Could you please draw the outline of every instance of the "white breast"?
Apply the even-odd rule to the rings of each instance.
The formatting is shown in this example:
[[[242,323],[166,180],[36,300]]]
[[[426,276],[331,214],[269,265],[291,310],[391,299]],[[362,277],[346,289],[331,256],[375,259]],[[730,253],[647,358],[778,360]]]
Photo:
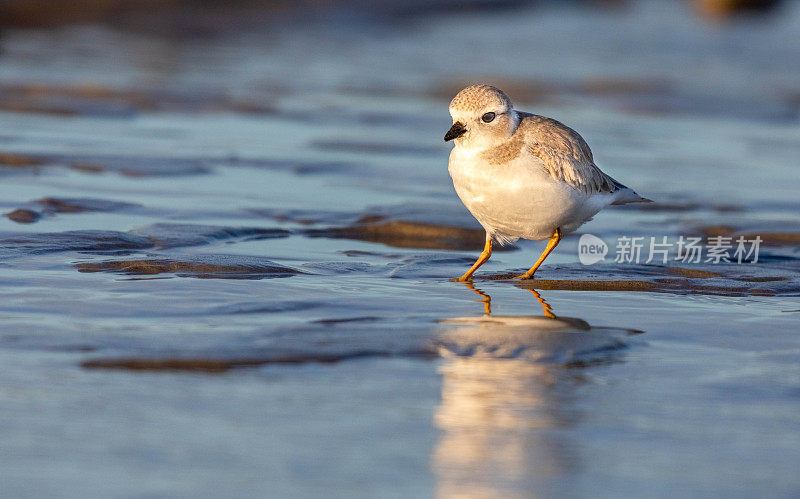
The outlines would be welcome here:
[[[456,192],[467,208],[486,230],[502,243],[522,238],[536,240],[548,238],[558,226],[566,233],[574,230],[603,208],[612,202],[612,196],[607,194],[589,196],[550,176],[537,157],[524,154],[505,164],[491,164],[482,159],[479,151],[466,149],[456,146],[450,154],[449,169]]]

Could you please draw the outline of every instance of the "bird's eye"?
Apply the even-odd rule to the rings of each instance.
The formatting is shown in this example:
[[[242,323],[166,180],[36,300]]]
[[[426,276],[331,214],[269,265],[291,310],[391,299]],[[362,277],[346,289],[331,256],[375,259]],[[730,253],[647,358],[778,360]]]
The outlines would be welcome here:
[[[488,112],[484,114],[483,114],[481,118],[483,122],[488,123],[492,122],[496,116],[494,112]]]

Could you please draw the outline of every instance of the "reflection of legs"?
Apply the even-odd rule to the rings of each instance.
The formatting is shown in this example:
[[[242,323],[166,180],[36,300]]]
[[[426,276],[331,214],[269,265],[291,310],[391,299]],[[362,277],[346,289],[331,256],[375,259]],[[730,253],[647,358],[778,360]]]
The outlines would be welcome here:
[[[525,273],[515,277],[521,279],[530,279],[539,267],[560,242],[562,235],[560,228],[556,228],[550,238],[544,251],[532,268]]]
[[[541,305],[545,316],[554,319],[558,317],[552,312],[552,308],[541,296],[537,291],[533,289],[528,290],[535,296],[537,300]]]
[[[484,249],[477,260],[469,270],[459,278],[458,277],[458,281],[466,281],[470,279],[475,271],[489,259],[491,255],[492,251],[492,241],[491,237],[487,232],[486,236],[486,240]]]
[[[481,297],[480,301],[484,303],[484,311],[485,315],[491,315],[491,296],[481,290],[477,288],[470,282],[466,282],[466,284],[469,288],[477,293]]]

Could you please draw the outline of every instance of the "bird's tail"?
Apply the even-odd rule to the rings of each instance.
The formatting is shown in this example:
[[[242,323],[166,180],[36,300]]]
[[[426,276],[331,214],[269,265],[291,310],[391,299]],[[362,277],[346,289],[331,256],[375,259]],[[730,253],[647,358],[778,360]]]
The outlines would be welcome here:
[[[615,200],[610,204],[615,205],[621,205],[631,203],[637,203],[641,202],[646,203],[652,203],[653,201],[647,198],[645,198],[639,195],[633,190],[624,185],[618,181],[609,176],[606,177],[614,184],[617,189],[614,193],[616,196]]]
[[[615,200],[610,204],[615,205],[621,205],[631,203],[650,203],[654,202],[651,199],[645,198],[637,194],[636,192],[629,188],[626,187],[616,191],[617,196]]]
[[[608,175],[606,176],[614,185],[617,189],[614,193],[617,196],[611,204],[645,203],[652,203],[653,199],[648,199],[637,194],[634,190]]]

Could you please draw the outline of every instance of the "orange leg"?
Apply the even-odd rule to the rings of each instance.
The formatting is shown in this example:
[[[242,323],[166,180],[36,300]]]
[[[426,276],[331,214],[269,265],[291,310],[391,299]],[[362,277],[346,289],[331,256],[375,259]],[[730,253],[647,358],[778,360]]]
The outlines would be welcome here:
[[[474,272],[490,258],[492,251],[492,241],[491,236],[487,233],[485,245],[484,249],[477,260],[469,270],[456,280],[459,281],[465,281],[470,280]]]
[[[539,267],[560,242],[562,235],[560,228],[556,228],[550,238],[544,251],[532,268],[523,274],[515,277],[521,279],[528,279],[532,278],[534,274]]]

